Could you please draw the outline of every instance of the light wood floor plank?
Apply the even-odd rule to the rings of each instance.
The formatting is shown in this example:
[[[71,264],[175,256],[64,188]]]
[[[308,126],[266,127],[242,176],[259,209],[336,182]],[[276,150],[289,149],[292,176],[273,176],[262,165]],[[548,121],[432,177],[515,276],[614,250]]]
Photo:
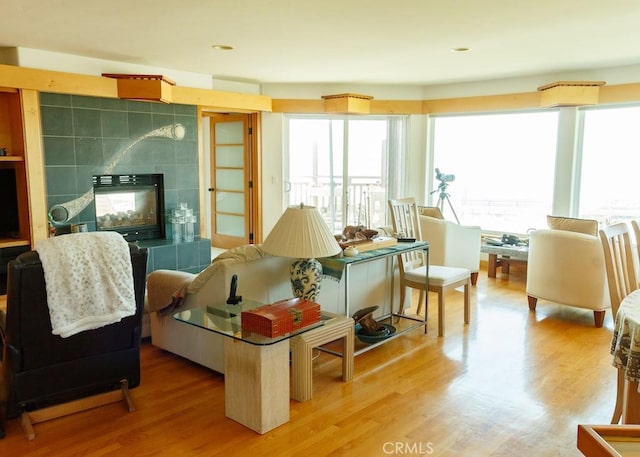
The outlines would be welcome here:
[[[435,295],[431,295],[429,334],[418,330],[356,357],[354,379],[348,383],[341,382],[341,360],[322,352],[315,365],[313,399],[303,403],[291,401],[290,422],[262,436],[224,417],[224,377],[145,343],[142,350],[142,384],[131,391],[137,409],[130,414],[118,403],[35,425],[37,439],[27,442],[16,419],[6,423],[7,437],[0,441],[0,456],[233,456],[262,455],[271,456],[432,455],[440,457],[513,456],[582,456],[576,446],[577,424],[607,424],[614,407],[616,374],[609,353],[613,323],[608,312],[603,329],[594,328],[592,312],[540,301],[534,314],[527,307],[524,271],[514,266],[511,275],[490,280],[482,270],[477,286],[472,288],[472,317],[470,326],[462,325],[462,293],[454,292],[447,296],[446,336],[437,338],[437,311]]]

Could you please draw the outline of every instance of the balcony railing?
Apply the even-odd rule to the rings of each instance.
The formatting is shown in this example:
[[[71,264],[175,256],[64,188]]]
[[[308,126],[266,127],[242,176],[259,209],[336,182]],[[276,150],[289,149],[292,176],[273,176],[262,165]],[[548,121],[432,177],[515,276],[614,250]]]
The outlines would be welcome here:
[[[386,189],[382,186],[380,177],[353,177],[348,179],[347,196],[347,209],[343,212],[343,189],[341,177],[335,177],[332,182],[330,177],[324,176],[312,177],[293,177],[290,182],[289,197],[290,204],[302,203],[317,207],[332,231],[339,232],[347,225],[362,225],[373,228],[386,225],[386,206],[387,196]]]

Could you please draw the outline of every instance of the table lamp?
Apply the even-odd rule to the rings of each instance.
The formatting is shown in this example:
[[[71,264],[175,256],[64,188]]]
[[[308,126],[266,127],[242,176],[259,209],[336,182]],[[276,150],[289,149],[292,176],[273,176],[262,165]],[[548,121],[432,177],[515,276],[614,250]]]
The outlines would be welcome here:
[[[287,208],[267,237],[262,245],[264,251],[273,255],[298,259],[292,263],[290,271],[292,289],[295,297],[315,301],[319,294],[322,276],[322,266],[316,258],[333,256],[341,252],[341,248],[317,209],[312,206],[301,204]]]

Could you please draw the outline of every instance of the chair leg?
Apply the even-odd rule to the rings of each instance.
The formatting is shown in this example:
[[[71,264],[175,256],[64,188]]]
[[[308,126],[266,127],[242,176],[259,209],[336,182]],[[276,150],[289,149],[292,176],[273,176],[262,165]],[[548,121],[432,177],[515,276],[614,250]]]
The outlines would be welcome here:
[[[623,372],[620,368],[617,371],[617,381],[616,400],[613,415],[611,420],[611,424],[619,424],[622,416],[624,393],[625,381]]]
[[[425,294],[425,291],[421,289],[420,289],[419,293],[419,297],[416,314],[419,316],[420,315],[421,315]]]
[[[444,305],[445,291],[441,288],[437,290],[438,298],[438,336],[441,337],[444,335],[444,331],[445,309]]]
[[[476,284],[477,286],[478,275],[479,277],[479,272],[472,272],[471,275],[471,284],[475,286]]]
[[[469,286],[469,282],[466,282],[468,283],[464,285],[464,322],[465,324],[469,324],[470,320],[470,307]]]
[[[603,310],[593,311],[594,315],[594,324],[596,328],[600,328],[603,327],[604,320],[605,316],[605,311]]]
[[[400,286],[400,297],[399,314],[404,314],[404,309],[406,294],[406,287],[405,285],[401,283]]]
[[[537,298],[532,296],[528,296],[528,304],[529,308],[531,311],[535,311],[537,303]]]

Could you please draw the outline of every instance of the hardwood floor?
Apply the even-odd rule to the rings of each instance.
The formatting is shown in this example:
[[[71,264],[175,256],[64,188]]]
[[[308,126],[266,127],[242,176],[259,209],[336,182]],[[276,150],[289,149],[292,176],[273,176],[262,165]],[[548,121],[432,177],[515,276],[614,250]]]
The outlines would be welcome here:
[[[436,297],[431,296],[429,334],[418,330],[356,357],[354,381],[342,383],[340,359],[321,353],[314,370],[314,398],[302,404],[291,400],[291,421],[262,436],[224,417],[224,377],[145,343],[142,352],[142,384],[131,392],[138,409],[127,414],[122,404],[115,404],[36,425],[37,439],[27,442],[16,419],[6,423],[7,437],[0,441],[1,456],[226,456],[269,455],[346,456],[423,455],[460,457],[495,456],[582,456],[576,446],[577,424],[608,424],[614,408],[616,375],[609,353],[612,323],[609,311],[603,328],[594,328],[592,312],[539,301],[536,313],[529,312],[524,291],[525,273],[514,266],[511,275],[490,280],[482,270],[477,286],[472,288],[472,316],[470,326],[462,325],[462,292],[448,294],[445,336],[438,339]]]

